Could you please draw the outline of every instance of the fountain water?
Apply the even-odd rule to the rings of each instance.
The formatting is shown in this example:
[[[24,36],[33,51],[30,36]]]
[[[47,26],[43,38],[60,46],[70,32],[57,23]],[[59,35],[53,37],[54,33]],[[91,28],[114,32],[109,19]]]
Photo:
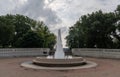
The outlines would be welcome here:
[[[54,57],[56,59],[64,59],[65,58],[65,54],[63,50],[61,37],[61,30],[59,28],[58,32],[57,43],[56,51]]]

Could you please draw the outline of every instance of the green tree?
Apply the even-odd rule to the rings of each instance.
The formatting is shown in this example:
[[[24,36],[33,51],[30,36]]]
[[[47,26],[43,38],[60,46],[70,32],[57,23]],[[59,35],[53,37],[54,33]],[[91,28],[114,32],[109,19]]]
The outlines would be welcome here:
[[[18,39],[17,46],[17,47],[28,48],[39,48],[43,47],[42,43],[43,45],[43,38],[41,37],[36,33],[32,31],[27,32],[24,36],[23,34],[23,37]]]
[[[0,47],[6,47],[4,46],[11,47],[20,47],[18,48],[24,47],[28,47],[26,48],[33,47],[40,47],[40,48],[42,47],[49,48],[47,47],[52,48],[53,48],[55,43],[55,35],[49,31],[48,27],[43,23],[44,22],[34,20],[26,16],[21,15],[17,14],[18,15],[13,15],[7,14],[9,15],[1,16],[0,17],[0,38],[1,36],[0,41]]]
[[[71,48],[84,48],[82,47],[87,48],[116,48],[115,43],[113,40],[115,37],[114,37],[115,35],[118,36],[116,32],[117,29],[116,24],[117,20],[118,22],[118,18],[114,12],[112,13],[113,12],[108,13],[104,13],[101,11],[96,11],[98,12],[94,12],[91,14],[86,15],[82,16],[81,17],[74,25],[74,26],[70,28],[69,33],[70,34],[66,37],[67,41],[67,45]]]
[[[33,28],[35,32],[36,31],[38,34],[42,39],[44,44],[43,43],[43,47],[48,48],[54,49],[53,48],[56,42],[55,40],[56,38],[54,34],[50,32],[47,26],[42,22],[36,22],[36,26]]]
[[[9,25],[9,21],[2,16],[0,18],[0,43],[1,47],[4,47],[2,48],[11,46],[11,42],[13,38],[14,34],[14,25],[13,27],[10,23]]]

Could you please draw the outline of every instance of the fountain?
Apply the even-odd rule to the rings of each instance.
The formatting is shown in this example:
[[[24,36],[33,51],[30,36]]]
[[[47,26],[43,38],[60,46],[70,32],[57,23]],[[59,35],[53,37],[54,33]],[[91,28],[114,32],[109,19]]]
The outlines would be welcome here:
[[[59,28],[58,32],[57,41],[55,54],[53,56],[43,57],[38,57],[32,61],[22,63],[21,66],[29,68],[38,69],[44,69],[59,70],[64,70],[75,69],[88,68],[97,66],[97,64],[93,62],[89,61],[85,61],[87,60],[81,57],[75,57],[69,56],[65,56],[65,54],[63,50],[61,36],[61,32]]]
[[[56,46],[56,50],[54,56],[49,56],[46,58],[51,59],[49,58],[54,59],[52,58],[57,59],[64,59],[65,58],[65,54],[63,50],[61,38],[61,32],[59,28],[58,33],[57,42]]]
[[[56,51],[54,57],[56,59],[64,59],[65,58],[65,54],[63,50],[61,38],[61,32],[59,28],[58,33],[57,42],[57,46]]]

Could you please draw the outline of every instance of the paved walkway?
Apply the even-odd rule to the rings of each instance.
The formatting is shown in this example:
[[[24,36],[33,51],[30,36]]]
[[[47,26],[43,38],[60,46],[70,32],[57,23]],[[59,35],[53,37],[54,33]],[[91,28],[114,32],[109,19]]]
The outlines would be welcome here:
[[[98,65],[96,68],[84,69],[77,70],[63,71],[57,71],[41,70],[37,70],[27,69],[20,67],[20,63],[22,63],[22,62],[34,59],[35,58],[13,58],[9,59],[0,59],[0,77],[120,77],[120,60],[104,59],[88,58],[86,59],[89,60],[93,61],[99,64]]]

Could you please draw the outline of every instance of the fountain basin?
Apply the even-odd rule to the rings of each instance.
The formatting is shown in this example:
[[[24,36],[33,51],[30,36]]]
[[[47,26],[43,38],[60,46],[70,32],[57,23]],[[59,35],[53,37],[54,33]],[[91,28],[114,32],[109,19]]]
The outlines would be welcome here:
[[[51,59],[39,57],[37,57],[34,61],[33,59],[33,64],[40,66],[47,67],[68,67],[81,66],[86,64],[86,60],[81,57],[75,57],[71,59]]]
[[[34,64],[33,65],[33,61],[28,61],[21,63],[21,66],[26,69],[30,69],[39,70],[59,70],[57,71],[62,70],[69,70],[82,69],[93,68],[97,66],[98,65],[94,62],[88,61],[86,61],[86,63],[87,64],[78,66],[66,67],[52,67],[42,66]]]

